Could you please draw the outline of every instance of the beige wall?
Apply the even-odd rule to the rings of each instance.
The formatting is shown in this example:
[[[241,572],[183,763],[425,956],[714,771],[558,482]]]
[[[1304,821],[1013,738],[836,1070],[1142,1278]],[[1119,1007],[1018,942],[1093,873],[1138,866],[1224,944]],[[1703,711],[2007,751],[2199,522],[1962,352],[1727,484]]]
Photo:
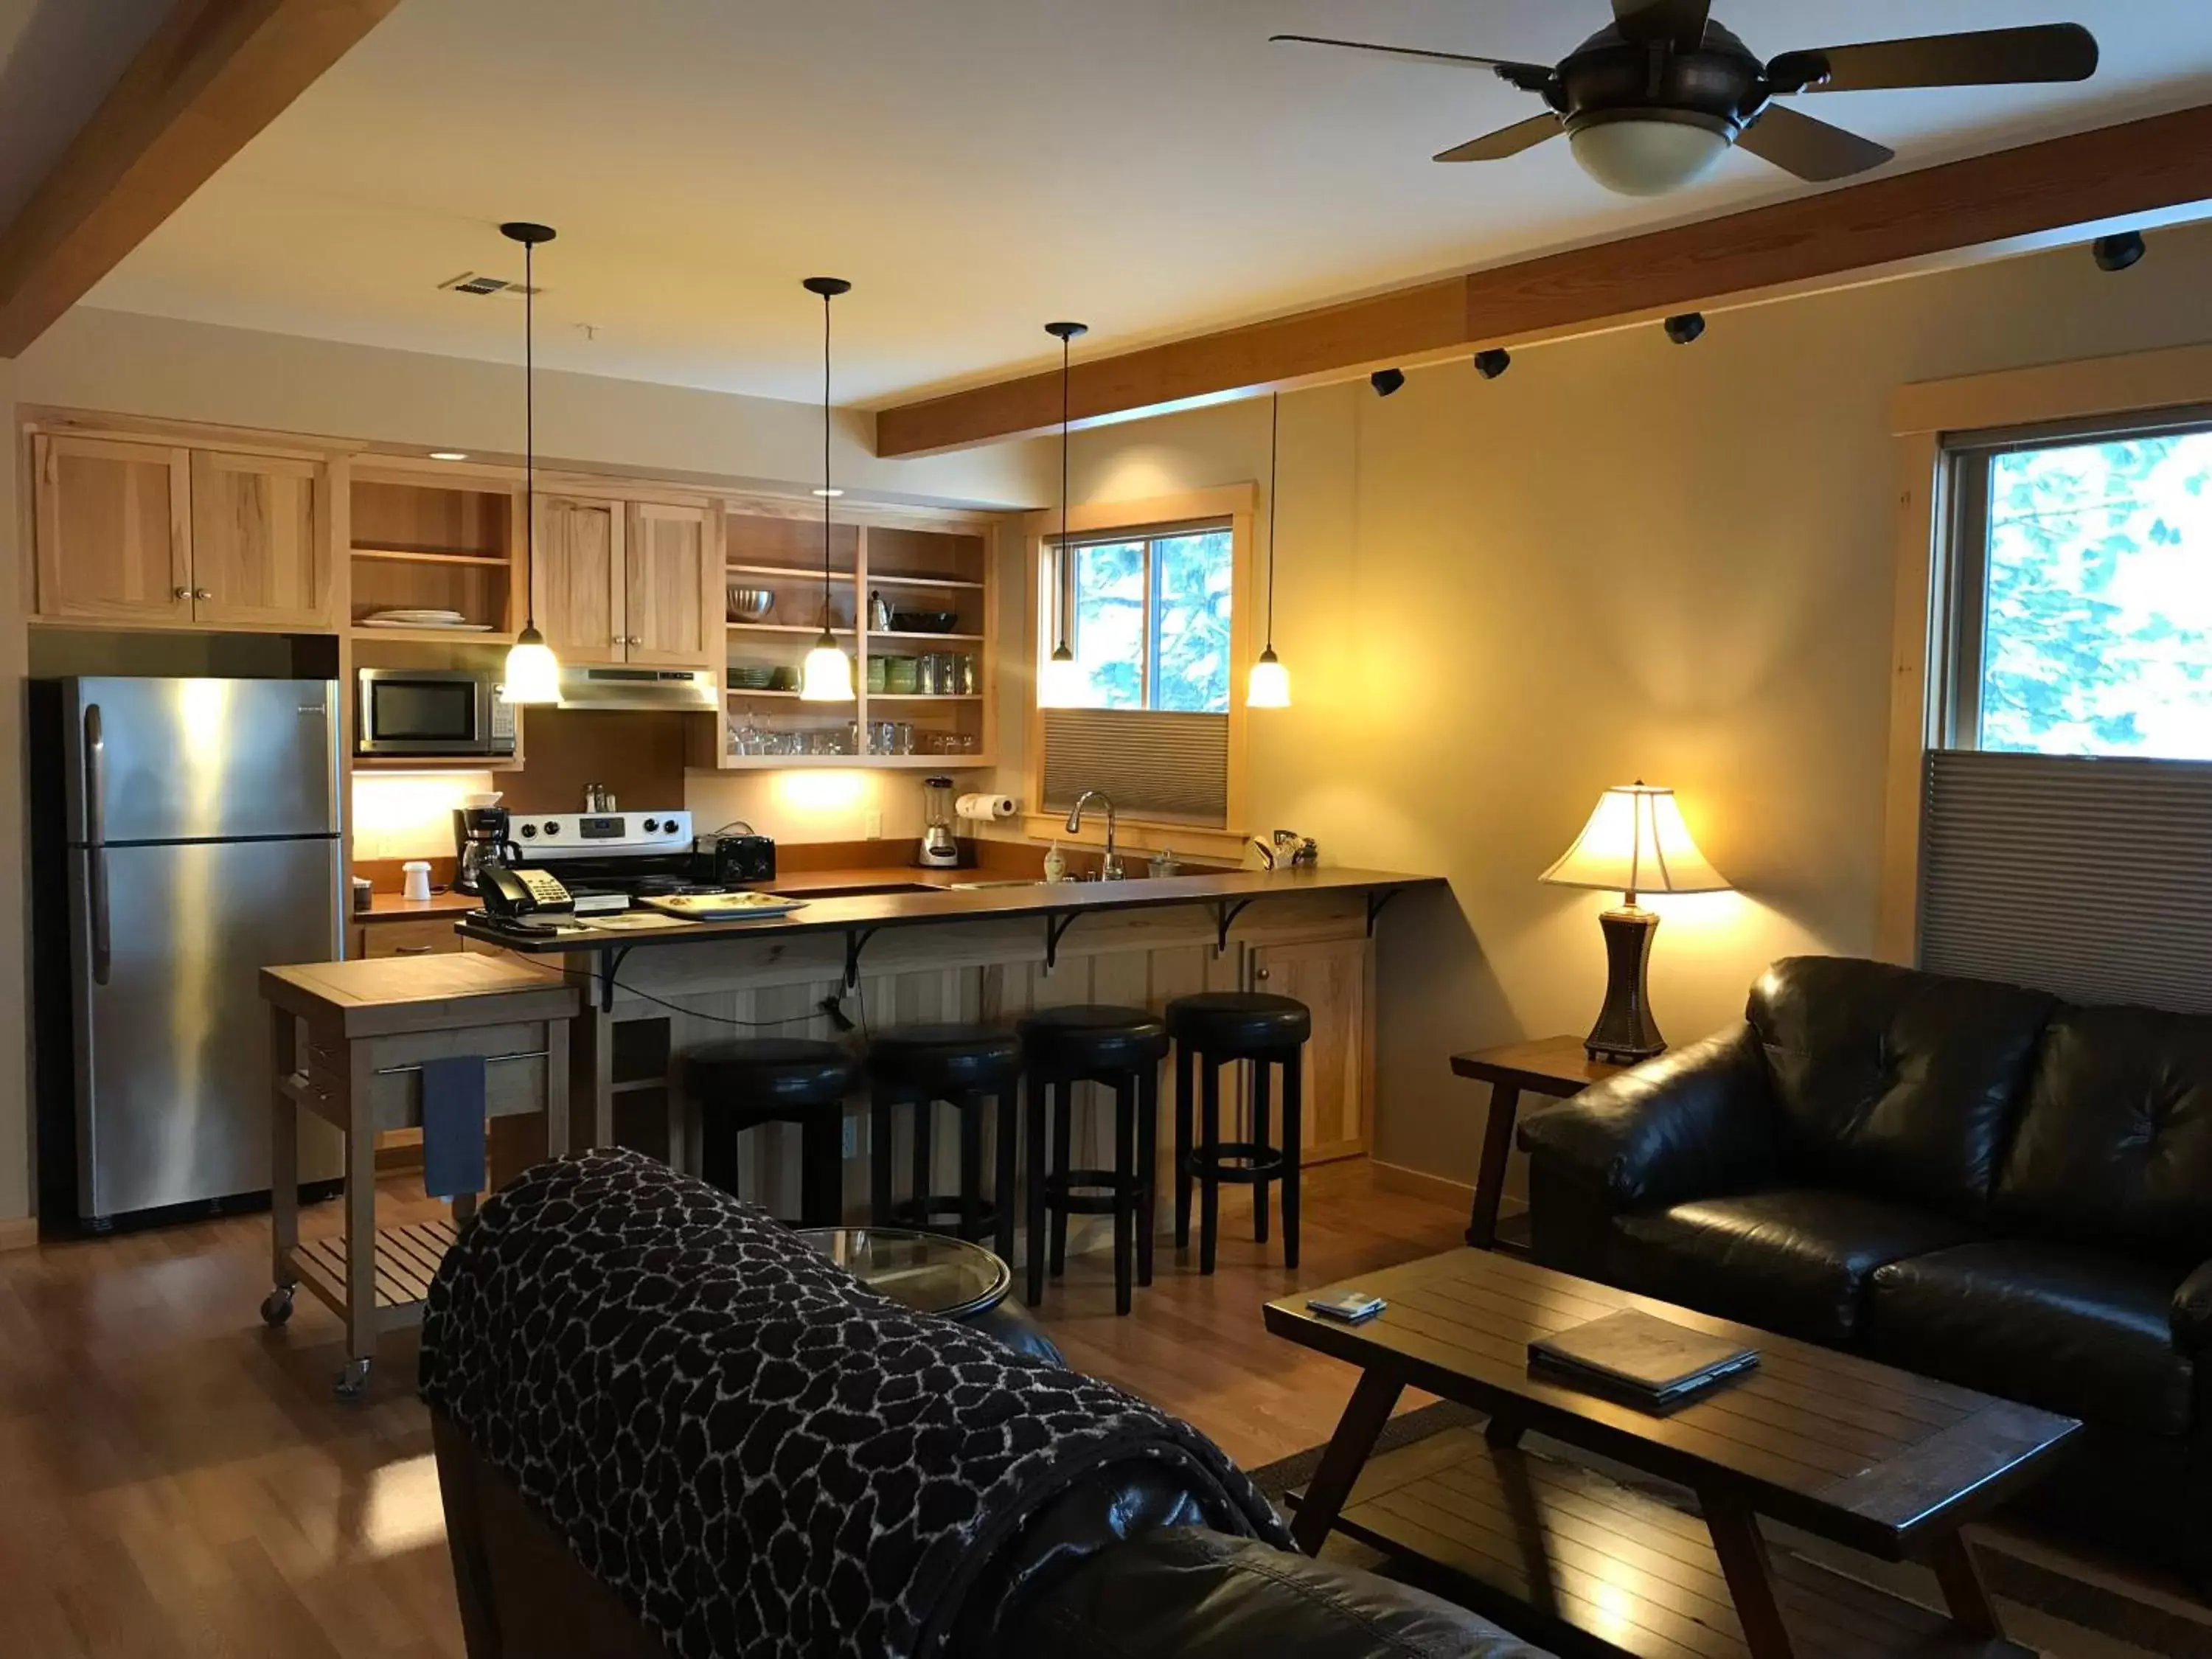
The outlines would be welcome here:
[[[1640,777],[1676,787],[1694,833],[1739,893],[1654,902],[1664,915],[1652,975],[1657,1018],[1678,1042],[1737,1016],[1750,978],[1778,954],[1873,949],[1886,735],[1896,465],[1887,404],[1900,383],[2211,338],[2212,231],[2165,233],[2136,272],[2107,277],[2079,249],[1722,314],[1696,348],[1674,348],[1655,326],[1521,354],[1506,378],[1486,384],[1463,364],[1418,372],[1387,402],[1360,384],[1284,400],[1277,645],[1294,678],[1295,708],[1250,720],[1258,820],[1317,835],[1332,861],[1448,874],[1452,902],[1401,901],[1382,922],[1379,1157],[1470,1181],[1481,1120],[1477,1091],[1448,1076],[1449,1053],[1525,1035],[1586,1030],[1603,986],[1596,912],[1614,900],[1538,884],[1607,785]],[[1267,408],[1253,403],[1079,434],[1073,463],[1079,500],[1106,500],[1266,477]]]

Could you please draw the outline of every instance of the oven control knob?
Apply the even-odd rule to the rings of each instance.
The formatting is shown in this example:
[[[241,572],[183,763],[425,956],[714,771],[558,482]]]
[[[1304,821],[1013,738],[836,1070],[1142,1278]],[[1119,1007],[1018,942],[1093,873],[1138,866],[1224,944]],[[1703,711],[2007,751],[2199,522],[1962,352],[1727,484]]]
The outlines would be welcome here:
[[[550,836],[556,836],[559,833],[560,827],[557,822],[550,820],[545,822],[544,828],[544,834]]]
[[[526,839],[534,838],[538,833],[537,826],[533,823],[526,823],[520,826],[520,832],[522,836]]]
[[[648,834],[656,832],[660,827],[657,820],[648,817],[643,821],[642,829]]]

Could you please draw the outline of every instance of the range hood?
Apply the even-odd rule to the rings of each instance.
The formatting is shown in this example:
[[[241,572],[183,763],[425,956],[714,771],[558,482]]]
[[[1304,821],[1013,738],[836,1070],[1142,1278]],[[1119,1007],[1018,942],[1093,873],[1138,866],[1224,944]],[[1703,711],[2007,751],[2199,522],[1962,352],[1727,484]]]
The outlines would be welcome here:
[[[559,676],[559,708],[574,710],[711,712],[719,705],[714,676],[704,670],[608,666],[563,666]]]

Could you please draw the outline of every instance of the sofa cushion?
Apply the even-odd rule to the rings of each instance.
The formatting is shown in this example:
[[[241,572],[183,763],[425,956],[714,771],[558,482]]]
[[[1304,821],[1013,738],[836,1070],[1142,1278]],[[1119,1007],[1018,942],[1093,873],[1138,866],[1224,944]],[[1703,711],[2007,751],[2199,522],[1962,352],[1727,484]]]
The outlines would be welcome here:
[[[1617,1282],[1635,1291],[1789,1335],[1833,1345],[1848,1344],[1856,1333],[1868,1279],[1883,1263],[1960,1243],[1972,1237],[1967,1229],[1950,1218],[1850,1194],[1813,1189],[1789,1189],[1698,1200],[1615,1218],[1612,1259]]]
[[[1979,1215],[1986,1204],[2037,1044],[2056,1000],[2045,994],[2007,985],[1924,974],[1882,963],[1844,958],[1799,957],[1778,961],[1753,987],[1747,1014],[1764,1046],[1787,1158],[1805,1179],[1903,1202],[1924,1204],[1966,1218]]]
[[[2176,1350],[2171,1330],[2172,1302],[2181,1274],[2115,1256],[2048,1243],[2008,1240],[1971,1243],[1889,1263],[1875,1274],[1865,1320],[1866,1346],[1882,1358],[1941,1378],[2089,1420],[2167,1436],[2185,1436],[2193,1425],[2192,1363]]]
[[[1422,1591],[1334,1561],[1273,1549],[1194,1527],[1158,1529],[1092,1556],[1035,1605],[999,1652],[1011,1656],[1058,1655],[1062,1659],[1237,1659],[1263,1654],[1285,1659],[1547,1659],[1546,1655],[1480,1617]]]
[[[2010,1231],[2142,1251],[2188,1269],[2212,1257],[2212,1018],[2172,1014],[2136,1007],[2066,1007],[2058,1010],[2047,1030],[1998,1188],[1995,1206]]]

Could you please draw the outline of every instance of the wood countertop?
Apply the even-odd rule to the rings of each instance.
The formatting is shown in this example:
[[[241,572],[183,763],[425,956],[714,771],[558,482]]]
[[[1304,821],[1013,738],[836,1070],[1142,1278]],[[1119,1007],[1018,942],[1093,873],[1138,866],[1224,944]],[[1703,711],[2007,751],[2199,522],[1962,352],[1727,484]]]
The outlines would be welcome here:
[[[1441,877],[1334,867],[1288,872],[1226,871],[1114,883],[995,883],[988,872],[875,869],[804,872],[759,886],[802,897],[806,891],[834,890],[781,917],[706,922],[670,921],[665,926],[541,935],[517,933],[483,918],[468,917],[458,927],[464,936],[529,955],[626,950],[638,946],[843,931],[858,933],[888,927],[1002,921],[1031,917],[1066,921],[1085,914],[1191,904],[1213,904],[1228,910],[1262,898],[1329,892],[1385,892],[1443,883]],[[834,889],[860,885],[934,889],[837,894]]]
[[[354,923],[370,924],[443,916],[455,916],[480,907],[478,896],[450,890],[434,893],[431,898],[421,901],[407,900],[397,893],[373,893],[368,909],[350,911],[348,920]]]

